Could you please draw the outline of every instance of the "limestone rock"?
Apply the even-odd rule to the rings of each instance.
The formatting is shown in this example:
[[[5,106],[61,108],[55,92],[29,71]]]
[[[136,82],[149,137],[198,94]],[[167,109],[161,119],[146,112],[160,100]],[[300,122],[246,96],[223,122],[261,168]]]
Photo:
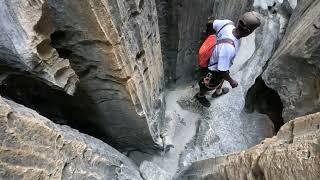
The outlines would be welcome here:
[[[56,125],[46,118],[41,116],[36,112],[23,106],[0,97],[0,179],[132,179],[139,180],[141,179],[138,168],[125,156],[101,141],[87,135],[82,134],[77,131],[66,126]]]
[[[53,13],[53,20],[56,30],[52,35],[52,43],[62,57],[68,58],[80,78],[79,91],[83,92],[80,98],[92,100],[86,106],[97,111],[97,114],[93,114],[91,120],[99,125],[113,141],[117,143],[118,148],[135,147],[141,148],[146,147],[151,147],[155,144],[162,146],[159,130],[159,123],[162,119],[164,103],[162,95],[163,83],[163,74],[159,33],[158,28],[156,7],[154,1],[126,1],[122,0],[110,1],[100,1],[82,0],[78,1],[60,0],[49,0],[48,3]]]
[[[148,161],[144,161],[140,166],[140,170],[144,179],[149,180],[171,180],[172,178],[167,172],[163,170],[155,164],[151,162]]]
[[[320,17],[320,2],[317,0],[308,0],[306,1],[299,1],[290,19],[286,33],[279,47],[273,56],[266,70],[263,75],[263,78],[268,86],[277,91],[280,96],[284,106],[283,114],[283,118],[287,121],[293,118],[314,112],[319,111],[320,79],[319,80],[320,70],[319,56],[320,50],[320,43],[318,40],[320,37],[320,19],[315,17]]]
[[[222,179],[246,179],[250,180],[257,179],[320,179],[320,148],[320,131],[319,127],[320,121],[320,112],[293,120],[285,124],[280,130],[277,135],[272,138],[264,140],[262,143],[245,151],[223,157],[214,158],[196,162],[181,175],[179,179],[198,179]]]
[[[42,0],[39,1],[4,0],[0,2],[0,29],[1,33],[0,38],[0,61],[1,69],[0,76],[4,76],[11,73],[20,74],[28,72],[35,78],[40,78],[49,85],[59,88],[65,91],[69,94],[73,94],[75,90],[78,78],[74,71],[71,67],[68,59],[60,58],[56,50],[50,46],[50,41],[51,43],[50,34],[55,31],[51,19],[51,13],[46,2]],[[16,68],[15,72],[7,68]]]

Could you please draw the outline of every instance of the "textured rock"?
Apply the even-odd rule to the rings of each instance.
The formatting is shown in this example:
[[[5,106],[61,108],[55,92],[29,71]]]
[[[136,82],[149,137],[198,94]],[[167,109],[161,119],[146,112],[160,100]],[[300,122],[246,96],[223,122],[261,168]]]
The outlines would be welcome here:
[[[316,0],[309,0],[307,1],[298,1],[297,6],[292,15],[287,29],[286,34],[279,47],[273,56],[266,70],[263,75],[263,78],[268,86],[277,91],[280,96],[284,106],[283,115],[284,119],[287,121],[295,117],[319,111],[320,107],[319,105],[320,81],[319,77],[320,73],[319,55],[320,51],[320,43],[318,40],[320,37],[320,19],[315,17],[320,17],[320,2]]]
[[[206,22],[211,13],[214,0],[207,1],[203,0],[189,0],[191,1],[175,0],[171,1],[165,0],[157,0],[157,5],[159,17],[159,25],[161,38],[163,61],[164,63],[165,79],[168,85],[178,83],[189,82],[193,79],[197,65],[197,53],[200,43],[201,33],[205,28]]]
[[[142,176],[147,180],[169,180],[173,178],[165,171],[161,169],[161,168],[154,164],[150,162],[146,161],[144,161],[140,166],[140,171],[142,172]]]
[[[91,104],[85,104],[89,108],[97,110],[97,114],[93,114],[91,120],[100,125],[111,139],[117,143],[118,148],[153,146],[154,141],[162,147],[158,124],[162,120],[164,103],[161,95],[163,80],[163,74],[160,44],[157,21],[157,14],[154,1],[99,1],[83,0],[79,1],[57,0],[49,0],[48,4],[52,8],[54,24],[57,30],[52,34],[52,43],[62,57],[68,58],[80,78],[79,91],[83,92],[82,98],[91,100]]]
[[[82,132],[96,135],[106,142],[123,151],[139,165],[139,169],[124,156],[104,143],[66,127],[53,124],[35,112],[7,100],[0,101],[0,153],[0,176],[4,178],[49,179],[63,179],[67,176],[76,179],[172,179],[179,168],[184,169],[194,162],[181,178],[199,179],[203,178],[220,179],[234,178],[261,179],[301,178],[296,175],[308,165],[307,170],[314,171],[306,178],[318,178],[318,165],[313,160],[318,160],[318,137],[313,135],[313,126],[319,129],[319,125],[311,125],[305,120],[288,123],[277,136],[250,150],[220,158],[215,157],[232,153],[252,147],[273,134],[273,127],[268,117],[259,113],[274,115],[268,108],[277,104],[274,108],[281,111],[281,103],[273,103],[271,98],[260,92],[275,93],[270,89],[266,89],[260,75],[268,66],[263,77],[267,85],[278,91],[285,107],[284,114],[286,119],[319,110],[319,64],[317,60],[319,47],[318,20],[319,2],[310,0],[298,3],[294,0],[242,0],[236,1],[172,0],[131,1],[119,0],[68,0],[10,1],[6,0],[0,3],[1,29],[4,33],[0,34],[0,93],[31,107],[55,122],[71,124]],[[242,40],[240,51],[230,73],[241,84],[227,95],[213,100],[211,108],[205,109],[192,98],[198,87],[177,89],[168,93],[165,104],[163,93],[164,81],[173,87],[178,84],[189,83],[194,79],[197,62],[197,51],[203,38],[201,34],[208,18],[237,20],[242,13],[254,9],[264,17],[263,25],[252,35]],[[248,90],[256,83],[253,95],[247,98]],[[158,153],[149,150],[156,147],[165,149]],[[280,48],[273,54],[284,36]],[[76,91],[77,74],[80,80]],[[278,112],[274,119],[282,119]],[[297,169],[291,169],[290,164],[295,164]],[[251,108],[251,113],[245,108],[246,104]],[[62,90],[75,96],[66,95]],[[284,151],[290,155],[284,156]]]
[[[8,0],[4,0],[0,2],[0,29],[1,33],[0,38],[0,64],[7,68],[1,68],[0,76],[3,77],[14,72],[7,67],[16,68],[14,74],[28,72],[36,78],[40,78],[48,84],[62,89],[69,94],[73,94],[75,90],[78,77],[70,66],[68,59],[60,58],[56,50],[50,46],[50,41],[51,43],[50,34],[55,30],[51,20],[51,13],[45,1],[30,1]]]
[[[125,156],[101,141],[83,134],[66,126],[56,125],[46,118],[41,116],[36,112],[23,106],[0,97],[0,178],[3,179],[137,179],[141,179],[138,168]]]
[[[256,179],[320,179],[320,147],[320,132],[319,128],[320,120],[320,113],[307,116],[295,119],[285,124],[280,130],[277,135],[272,138],[264,140],[262,143],[245,151],[223,157],[194,162],[190,168],[184,172],[179,179],[230,179],[249,179],[247,180]]]

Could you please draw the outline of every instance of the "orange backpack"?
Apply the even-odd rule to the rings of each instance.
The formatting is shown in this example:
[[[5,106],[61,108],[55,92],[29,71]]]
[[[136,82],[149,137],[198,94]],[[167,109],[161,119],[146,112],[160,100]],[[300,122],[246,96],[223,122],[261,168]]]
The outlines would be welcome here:
[[[216,44],[217,39],[215,35],[210,35],[201,46],[199,50],[199,55],[198,53],[199,60],[199,64],[200,68],[207,68],[208,66],[209,60],[212,54],[214,47]]]
[[[211,57],[214,50],[214,48],[217,44],[224,43],[228,43],[234,46],[233,40],[229,39],[225,39],[219,40],[217,43],[217,37],[214,35],[210,35],[201,46],[199,50],[198,57],[199,68],[204,69],[208,67],[209,61]],[[234,23],[228,23],[221,27],[221,29],[215,34],[219,34],[219,33],[222,29],[228,25],[232,24]]]

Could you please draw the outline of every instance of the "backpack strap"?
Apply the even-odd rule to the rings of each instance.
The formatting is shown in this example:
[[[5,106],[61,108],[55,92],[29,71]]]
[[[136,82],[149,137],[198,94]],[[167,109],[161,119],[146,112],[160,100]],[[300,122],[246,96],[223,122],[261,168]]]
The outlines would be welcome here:
[[[232,22],[228,22],[230,23],[227,23],[220,28],[220,29],[216,34],[218,35],[221,31],[222,29],[229,25],[234,25],[234,23]]]
[[[220,39],[222,40],[218,40],[218,41],[215,45],[215,46],[219,44],[226,43],[231,44],[235,49],[235,45],[233,40],[231,39]],[[222,30],[224,30],[222,29],[229,25],[234,25],[234,23],[232,22],[228,22],[230,23],[227,23],[220,28],[221,29],[215,34],[218,35],[221,31]],[[213,66],[219,63],[217,61],[216,63],[210,64],[207,66],[209,67]]]
[[[215,45],[215,46],[219,44],[223,44],[224,43],[229,44],[233,46],[235,49],[235,45],[233,40],[231,39],[226,39],[228,38],[219,40],[218,41]],[[209,63],[208,67],[214,66],[214,65],[218,64],[218,62],[214,62],[216,63],[210,64]]]
[[[216,43],[216,45],[226,43],[232,45],[235,49],[235,45],[233,40],[231,39],[226,38],[226,39],[217,40],[219,41]]]

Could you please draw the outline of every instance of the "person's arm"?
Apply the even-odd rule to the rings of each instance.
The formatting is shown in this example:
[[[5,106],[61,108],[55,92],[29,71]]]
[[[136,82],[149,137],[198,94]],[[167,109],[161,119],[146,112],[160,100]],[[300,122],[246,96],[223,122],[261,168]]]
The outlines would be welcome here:
[[[228,81],[232,88],[234,88],[238,86],[238,82],[231,77],[229,72],[228,70],[225,74],[224,72],[224,78],[227,82]]]
[[[238,86],[237,80],[236,82],[233,78],[232,79],[229,73],[229,69],[231,65],[232,60],[234,57],[234,49],[232,46],[228,45],[223,45],[219,50],[218,56],[219,56],[218,64],[217,68],[220,74],[221,75],[222,75],[225,80],[229,82],[233,89],[234,88]]]

